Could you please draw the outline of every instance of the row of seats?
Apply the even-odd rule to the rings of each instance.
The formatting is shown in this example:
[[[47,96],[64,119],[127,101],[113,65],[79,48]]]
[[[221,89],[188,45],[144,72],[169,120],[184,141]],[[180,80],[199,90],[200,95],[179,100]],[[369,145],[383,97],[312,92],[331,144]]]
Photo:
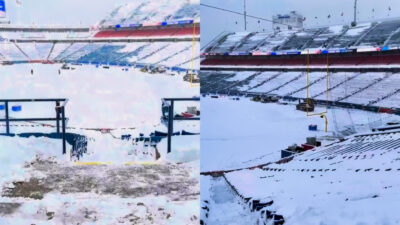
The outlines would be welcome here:
[[[79,43],[81,42],[73,43],[6,43],[0,44],[0,61],[11,61],[15,63],[23,61],[38,62],[50,60],[51,61],[58,61],[84,63],[97,63],[115,65],[131,63],[156,64],[171,67],[177,65],[181,65],[178,67],[191,68],[191,60],[192,46],[192,42],[186,41],[184,42],[149,42],[111,43]],[[197,50],[200,48],[197,41],[194,46]],[[197,62],[201,59],[196,58]]]
[[[314,99],[323,100],[327,98],[326,92],[328,88],[328,99],[331,101],[337,101],[345,103],[359,104],[366,106],[394,107],[400,108],[399,102],[400,94],[399,87],[395,85],[400,78],[400,74],[394,73],[373,72],[369,73],[349,72],[341,72],[329,73],[328,87],[327,86],[326,72],[311,72],[308,79],[310,85],[308,89],[308,96]],[[252,76],[245,77],[239,80],[232,80],[232,78],[246,72],[205,72],[201,74],[202,84],[201,93],[208,93],[233,94],[273,94],[285,97],[306,98],[307,94],[307,73],[303,72],[259,72]]]
[[[400,144],[399,133],[384,133],[382,134],[372,134],[368,135],[351,137],[351,138],[343,142],[337,143],[326,147],[322,147],[322,149],[314,153],[310,154],[305,158],[318,159],[329,159],[329,157],[341,156],[346,155],[359,155],[367,152],[371,152],[378,151],[378,153],[382,153],[400,149]]]
[[[222,54],[236,52],[250,52],[286,51],[300,51],[306,49],[325,49],[357,47],[372,47],[391,46],[399,44],[400,28],[400,20],[393,20],[391,21],[369,23],[361,23],[354,27],[342,25],[318,28],[306,29],[298,31],[284,31],[275,33],[271,32],[267,33],[259,32],[244,32],[232,33],[225,35],[218,39],[207,48],[205,52]]]

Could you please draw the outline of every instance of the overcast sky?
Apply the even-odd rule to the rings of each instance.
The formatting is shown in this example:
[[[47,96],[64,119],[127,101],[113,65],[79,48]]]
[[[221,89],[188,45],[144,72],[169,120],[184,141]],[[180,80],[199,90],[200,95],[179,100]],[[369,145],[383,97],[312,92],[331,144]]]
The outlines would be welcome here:
[[[6,0],[7,16],[10,21],[15,24],[31,25],[33,23],[40,25],[54,25],[77,26],[81,24],[84,26],[91,26],[98,22],[107,15],[117,6],[135,0],[18,0],[22,3],[20,7],[16,4],[16,0]]]
[[[297,11],[306,17],[305,26],[310,27],[338,24],[348,24],[353,20],[354,0],[246,0],[247,4],[247,13],[259,17],[270,19],[276,14],[284,14],[293,11]],[[201,6],[201,39],[202,45],[206,44],[223,31],[244,31],[244,20],[242,16]],[[400,17],[400,0],[358,0],[358,16],[361,21],[367,21],[377,19],[383,19],[396,17]],[[202,3],[219,7],[235,11],[243,12],[243,5],[244,0],[201,0]],[[262,21],[258,22],[257,20],[248,18],[248,31],[270,31],[272,26],[270,22]],[[328,14],[332,16],[328,20]],[[341,15],[343,11],[343,18]]]

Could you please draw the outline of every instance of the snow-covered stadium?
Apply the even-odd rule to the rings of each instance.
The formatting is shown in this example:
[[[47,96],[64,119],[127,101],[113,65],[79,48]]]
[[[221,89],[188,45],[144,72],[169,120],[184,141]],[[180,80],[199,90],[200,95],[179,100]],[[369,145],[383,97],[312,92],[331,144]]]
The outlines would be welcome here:
[[[201,74],[201,102],[203,109],[201,151],[201,223],[208,224],[397,224],[400,218],[396,211],[399,193],[400,165],[399,161],[400,139],[400,70],[400,19],[387,20],[359,23],[355,26],[341,25],[274,32],[224,32],[207,45],[202,47]]]
[[[198,1],[164,1],[135,1],[118,7],[102,20],[91,27],[52,26],[0,24],[0,158],[2,162],[0,176],[0,224],[199,224],[199,154],[200,111],[198,79],[200,22]]]

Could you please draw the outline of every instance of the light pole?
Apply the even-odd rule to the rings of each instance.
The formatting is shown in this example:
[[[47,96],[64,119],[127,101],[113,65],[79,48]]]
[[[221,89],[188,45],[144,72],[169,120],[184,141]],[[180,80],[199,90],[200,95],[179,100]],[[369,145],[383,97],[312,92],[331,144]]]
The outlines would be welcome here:
[[[244,24],[245,32],[247,29],[247,19],[246,4],[246,0],[244,0]]]
[[[352,26],[356,26],[357,24],[357,1],[359,0],[355,0],[354,5],[354,19],[352,23]]]

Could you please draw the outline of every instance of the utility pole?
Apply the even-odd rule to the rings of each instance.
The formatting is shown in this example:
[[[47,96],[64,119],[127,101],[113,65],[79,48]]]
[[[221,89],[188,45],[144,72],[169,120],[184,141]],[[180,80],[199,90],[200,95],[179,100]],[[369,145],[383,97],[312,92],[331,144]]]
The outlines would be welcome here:
[[[352,26],[356,26],[357,24],[357,0],[355,0],[354,7],[354,19],[352,23]]]
[[[247,19],[246,4],[246,0],[244,0],[244,24],[245,32],[247,29]]]

